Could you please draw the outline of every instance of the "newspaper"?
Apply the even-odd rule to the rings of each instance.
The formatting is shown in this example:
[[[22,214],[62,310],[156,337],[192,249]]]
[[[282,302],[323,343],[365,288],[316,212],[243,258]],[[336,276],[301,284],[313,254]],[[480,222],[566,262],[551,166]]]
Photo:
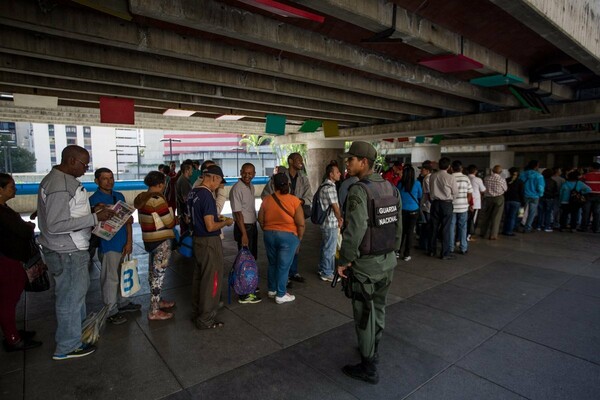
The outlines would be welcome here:
[[[115,215],[110,219],[100,223],[93,229],[92,233],[105,240],[111,240],[114,236],[129,219],[135,210],[135,208],[120,200],[116,204],[112,206],[112,210],[115,211]]]

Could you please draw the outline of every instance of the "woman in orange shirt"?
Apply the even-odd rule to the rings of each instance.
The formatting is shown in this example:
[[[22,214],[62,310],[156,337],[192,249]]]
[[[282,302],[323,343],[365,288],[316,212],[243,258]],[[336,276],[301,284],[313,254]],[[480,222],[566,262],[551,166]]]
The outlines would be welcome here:
[[[286,288],[289,270],[295,254],[298,252],[299,246],[305,230],[304,214],[300,199],[289,193],[289,183],[287,175],[278,172],[273,178],[274,193],[264,198],[258,214],[258,221],[264,233],[264,241],[269,264],[268,269],[268,297],[275,298],[276,304],[281,304],[295,300],[295,296],[287,293]]]

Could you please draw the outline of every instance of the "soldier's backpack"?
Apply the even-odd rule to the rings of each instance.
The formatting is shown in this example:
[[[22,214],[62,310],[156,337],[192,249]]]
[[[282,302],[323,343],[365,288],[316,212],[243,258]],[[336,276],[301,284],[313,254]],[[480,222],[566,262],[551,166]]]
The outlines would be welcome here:
[[[311,215],[311,222],[315,224],[320,225],[324,223],[327,217],[331,211],[331,204],[325,211],[322,207],[320,199],[320,194],[322,189],[326,186],[335,186],[328,183],[323,183],[325,184],[320,185],[313,197]]]
[[[231,289],[233,289],[238,296],[241,296],[254,293],[258,285],[258,270],[256,262],[250,250],[246,247],[242,247],[237,256],[233,264],[229,275],[228,302],[231,303]]]

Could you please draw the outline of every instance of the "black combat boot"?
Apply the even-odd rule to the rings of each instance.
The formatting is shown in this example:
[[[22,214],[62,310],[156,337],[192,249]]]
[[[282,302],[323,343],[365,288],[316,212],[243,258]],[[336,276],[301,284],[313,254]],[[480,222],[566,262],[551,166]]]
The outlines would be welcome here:
[[[342,368],[342,370],[346,375],[350,377],[358,380],[362,380],[371,384],[376,384],[379,382],[379,378],[373,359],[367,359],[363,357],[361,363],[354,365],[347,365]]]

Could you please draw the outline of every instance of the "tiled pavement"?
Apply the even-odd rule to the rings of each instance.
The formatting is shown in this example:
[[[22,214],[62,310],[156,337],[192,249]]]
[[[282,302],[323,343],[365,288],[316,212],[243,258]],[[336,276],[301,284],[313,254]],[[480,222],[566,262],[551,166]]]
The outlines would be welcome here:
[[[24,399],[330,399],[600,399],[600,235],[541,232],[493,241],[479,240],[470,244],[469,254],[448,262],[426,257],[415,250],[411,262],[399,261],[388,301],[386,328],[380,351],[380,383],[375,386],[348,379],[339,368],[358,359],[350,302],[340,293],[319,280],[316,274],[320,233],[316,227],[310,225],[301,249],[300,268],[308,283],[294,285],[295,302],[278,306],[269,298],[256,305],[226,304],[220,315],[226,327],[212,331],[197,331],[189,320],[192,264],[176,254],[166,278],[164,296],[177,300],[176,317],[170,321],[149,323],[144,312],[127,315],[129,321],[121,326],[107,326],[94,356],[59,362],[51,361],[55,325],[52,291],[25,295],[18,307],[19,324],[37,331],[43,347],[23,353],[0,353],[0,400]],[[147,258],[136,226],[136,249],[144,288],[135,299],[148,309]],[[99,274],[96,265],[88,297],[88,310],[100,309]],[[229,229],[224,244],[228,271],[237,251]],[[266,265],[262,243],[259,249],[261,275],[265,277]],[[261,289],[266,290],[266,279],[261,279]]]

